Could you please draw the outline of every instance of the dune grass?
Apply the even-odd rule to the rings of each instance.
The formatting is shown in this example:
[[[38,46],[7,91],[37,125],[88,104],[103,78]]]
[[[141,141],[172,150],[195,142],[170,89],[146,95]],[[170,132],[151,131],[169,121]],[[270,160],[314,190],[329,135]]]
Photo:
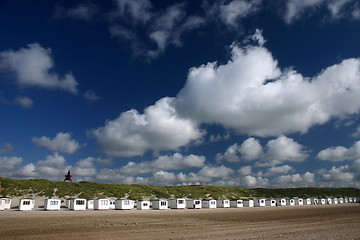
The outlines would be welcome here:
[[[79,197],[88,199],[92,199],[104,197],[111,198],[124,198],[137,200],[163,198],[167,199],[172,198],[212,199],[236,199],[256,197],[276,198],[281,197],[293,197],[295,196],[304,198],[307,197],[360,197],[360,189],[354,188],[292,188],[270,189],[264,188],[246,189],[242,188],[204,185],[178,186],[158,186],[119,184],[108,184],[89,182],[84,181],[75,183],[63,182],[55,182],[43,179],[18,180],[0,177],[0,195],[10,197],[56,197],[60,198],[71,197]]]

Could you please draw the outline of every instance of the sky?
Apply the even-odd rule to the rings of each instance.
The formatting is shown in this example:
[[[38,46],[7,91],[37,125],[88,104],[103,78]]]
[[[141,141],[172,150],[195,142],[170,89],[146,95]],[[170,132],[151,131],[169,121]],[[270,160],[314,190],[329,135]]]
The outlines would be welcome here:
[[[38,178],[62,182],[69,169],[75,181],[159,185],[183,185],[200,184],[249,188],[336,187],[360,187],[360,0],[354,0],[223,0],[167,1],[163,0],[49,1],[13,1],[1,0],[0,8],[0,176],[18,179]]]

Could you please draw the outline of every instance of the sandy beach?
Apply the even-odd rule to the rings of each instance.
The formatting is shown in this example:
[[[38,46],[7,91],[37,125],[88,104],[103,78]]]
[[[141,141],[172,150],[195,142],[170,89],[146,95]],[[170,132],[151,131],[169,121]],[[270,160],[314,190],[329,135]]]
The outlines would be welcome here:
[[[344,204],[342,205],[304,206],[270,207],[256,208],[245,208],[182,210],[119,210],[97,211],[92,210],[82,211],[73,211],[63,210],[54,212],[41,210],[25,212],[11,210],[0,212],[0,239],[360,239],[360,204]]]

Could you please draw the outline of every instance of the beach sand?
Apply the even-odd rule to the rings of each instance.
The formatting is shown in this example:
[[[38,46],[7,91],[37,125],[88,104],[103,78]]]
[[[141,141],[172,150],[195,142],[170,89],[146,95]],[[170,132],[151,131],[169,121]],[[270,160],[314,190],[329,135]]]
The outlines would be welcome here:
[[[203,209],[170,210],[118,210],[96,211],[92,210],[82,211],[71,211],[63,209],[59,211],[44,211],[39,209],[35,211],[23,212],[12,210],[0,212],[0,239],[128,239],[360,239],[360,204],[343,204],[341,205],[269,207],[255,208]]]

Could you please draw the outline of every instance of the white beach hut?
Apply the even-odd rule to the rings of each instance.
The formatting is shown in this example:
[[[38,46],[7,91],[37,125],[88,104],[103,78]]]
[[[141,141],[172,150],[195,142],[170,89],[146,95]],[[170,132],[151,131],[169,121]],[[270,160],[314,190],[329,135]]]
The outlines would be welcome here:
[[[115,200],[109,200],[109,209],[115,209]]]
[[[235,208],[243,207],[244,206],[243,204],[243,200],[231,200],[230,203],[230,207]]]
[[[12,199],[11,198],[7,198],[3,197],[5,198],[0,198],[0,199],[4,200],[4,211],[6,209],[10,209],[11,207],[11,203]]]
[[[277,199],[277,206],[286,206],[287,204],[287,200],[284,198],[279,198],[281,199]]]
[[[353,203],[353,198],[351,196],[349,199],[348,197],[349,203]]]
[[[272,207],[276,206],[276,200],[274,199],[266,199],[265,204],[267,206],[271,206]]]
[[[216,200],[202,200],[202,207],[205,208],[210,208],[215,209],[217,207]]]
[[[302,198],[299,198],[295,199],[295,205],[304,205],[304,200]]]
[[[35,200],[33,199],[20,199],[19,204],[19,210],[22,211],[29,211],[33,209],[34,208]]]
[[[168,200],[155,199],[153,200],[152,201],[152,208],[158,210],[163,210],[168,209]]]
[[[333,199],[329,197],[328,199],[327,197],[327,204],[331,205],[332,203],[333,205]]]
[[[137,203],[137,209],[140,210],[149,210],[150,208],[150,201],[148,200],[138,200]]]
[[[254,200],[252,199],[248,199],[243,201],[243,206],[246,207],[254,207]]]
[[[265,207],[266,205],[266,199],[264,198],[258,198],[260,199],[256,199],[254,203],[254,206],[257,207]]]
[[[288,205],[293,206],[295,206],[295,199],[291,198],[288,200]]]
[[[339,204],[338,198],[333,198],[333,204]]]
[[[0,211],[3,211],[5,208],[5,200],[4,199],[0,199]]]
[[[311,198],[306,198],[304,202],[306,205],[311,205],[312,203]]]
[[[217,202],[217,208],[229,208],[230,206],[230,200],[226,199],[224,200],[219,200],[215,201]]]
[[[344,200],[341,196],[338,200],[339,204],[343,204],[344,202]]]
[[[349,202],[348,198],[344,198],[344,203],[348,203]]]
[[[191,199],[193,200],[186,200],[186,208],[191,209],[201,209],[202,207],[202,202],[203,201],[199,200],[194,199],[196,200]]]
[[[44,210],[50,210],[59,211],[61,206],[61,200],[59,199],[44,199]]]
[[[168,200],[169,204],[169,208],[174,209],[185,209],[186,207],[186,200],[183,198],[179,198],[175,199],[172,199]]]
[[[317,198],[312,198],[312,202],[315,206],[316,205],[320,204],[320,200]]]
[[[86,199],[78,198],[72,198],[74,199],[69,199],[69,209],[72,210],[76,211],[81,210],[86,210],[86,201],[87,203]]]
[[[125,199],[119,199],[115,201],[115,209],[118,210],[131,210],[134,206],[134,202],[133,200]]]
[[[91,200],[87,200],[87,203],[86,206],[87,204],[86,208],[89,209],[94,209],[94,201],[92,198]]]
[[[110,203],[109,199],[105,199],[105,198],[103,199],[95,199],[94,202],[94,210],[109,210],[110,208]]]
[[[326,203],[326,199],[325,198],[321,198],[320,201],[321,205],[325,205]]]

